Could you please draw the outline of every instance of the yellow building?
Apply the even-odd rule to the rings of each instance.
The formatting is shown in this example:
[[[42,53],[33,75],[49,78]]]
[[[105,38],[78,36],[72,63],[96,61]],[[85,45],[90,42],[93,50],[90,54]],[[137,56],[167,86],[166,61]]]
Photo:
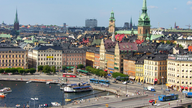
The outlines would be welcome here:
[[[167,79],[167,63],[166,58],[167,60],[167,55],[165,54],[150,54],[152,55],[148,55],[144,60],[144,79],[146,83],[153,84],[159,84],[166,83]]]
[[[108,73],[113,73],[114,71],[114,51],[110,51],[112,52],[107,51],[106,54],[106,58],[107,66],[106,71],[107,69]]]
[[[92,66],[93,68],[94,64],[95,58],[95,52],[94,54],[95,48],[89,48],[86,52],[86,66]]]

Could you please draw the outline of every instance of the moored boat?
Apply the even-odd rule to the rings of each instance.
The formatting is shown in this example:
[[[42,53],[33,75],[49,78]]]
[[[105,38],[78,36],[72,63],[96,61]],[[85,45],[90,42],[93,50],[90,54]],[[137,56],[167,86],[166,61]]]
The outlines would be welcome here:
[[[6,95],[4,93],[0,93],[0,97],[3,98],[5,98]]]
[[[18,104],[17,103],[16,108],[19,108],[20,106],[20,104]]]
[[[57,107],[61,106],[61,104],[57,102],[51,102],[51,105],[55,107]]]
[[[12,92],[11,88],[9,87],[5,87],[2,89],[0,89],[0,93],[7,93]]]
[[[63,88],[64,92],[72,93],[77,92],[82,92],[89,91],[93,90],[93,89],[89,83],[81,83],[77,84],[70,84],[65,87],[64,86],[64,90]]]

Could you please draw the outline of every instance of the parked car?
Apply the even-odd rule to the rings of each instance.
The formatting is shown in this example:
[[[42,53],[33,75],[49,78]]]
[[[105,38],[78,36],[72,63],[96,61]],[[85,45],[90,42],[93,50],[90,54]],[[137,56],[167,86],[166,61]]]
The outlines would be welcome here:
[[[144,90],[148,90],[147,87],[144,87]]]
[[[156,90],[152,88],[151,89],[150,91],[155,92],[156,92]]]
[[[166,88],[168,89],[165,89],[165,91],[169,91],[170,93],[170,89]]]
[[[113,81],[112,83],[119,83],[117,81]]]
[[[124,80],[123,84],[127,84],[129,82],[125,81]]]
[[[150,103],[154,102],[155,100],[154,99],[150,99],[149,102]]]

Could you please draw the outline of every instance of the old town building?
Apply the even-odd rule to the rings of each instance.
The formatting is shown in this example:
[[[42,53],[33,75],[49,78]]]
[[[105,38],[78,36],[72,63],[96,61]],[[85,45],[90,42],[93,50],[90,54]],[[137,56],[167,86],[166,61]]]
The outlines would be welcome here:
[[[87,49],[86,54],[86,66],[90,66],[93,67],[94,66],[95,56],[95,51],[96,47],[91,47]]]
[[[147,55],[145,59],[144,60],[144,79],[146,83],[153,84],[157,84],[166,83],[167,77],[167,63],[166,58],[167,60],[167,56],[166,54],[162,54],[157,53],[153,54]]]
[[[39,45],[37,46],[32,50],[28,52],[28,57],[29,65],[30,69],[32,67],[37,69],[35,70],[38,70],[38,66],[40,65],[44,65],[55,66],[57,70],[58,69],[61,69],[62,67],[62,48],[58,46],[45,46]]]
[[[21,49],[23,48],[17,47],[0,47],[0,68],[15,68],[20,67],[25,69],[28,68],[26,58],[27,60],[26,50]]]
[[[61,52],[63,52],[62,55],[62,65],[71,66],[77,66],[79,64],[83,64],[85,67],[86,63],[86,53],[85,49],[81,48],[68,48],[66,49],[65,49]]]
[[[106,59],[107,65],[105,69],[106,69],[108,73],[113,73],[114,71],[114,48],[113,48],[106,50]]]
[[[105,69],[106,65],[106,61],[104,60],[106,60],[105,55],[106,51],[103,39],[101,40],[100,53],[100,67],[101,69]]]
[[[168,54],[167,65],[167,86],[172,88],[176,90],[185,90],[183,89],[187,90],[190,89],[191,91],[192,87],[192,56],[191,54],[187,55],[176,55],[170,54],[169,56]]]

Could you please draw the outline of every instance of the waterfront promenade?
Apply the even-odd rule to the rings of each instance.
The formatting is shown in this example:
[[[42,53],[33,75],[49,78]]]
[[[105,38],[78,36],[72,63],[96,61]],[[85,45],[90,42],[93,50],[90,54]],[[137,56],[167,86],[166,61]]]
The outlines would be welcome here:
[[[81,102],[80,103],[80,99],[76,100],[73,100],[73,102],[66,105],[63,107],[72,108],[82,108],[80,107],[87,108],[91,108],[89,107],[96,108],[105,108],[107,104],[107,106],[113,108],[124,108],[143,107],[147,107],[145,108],[151,107],[155,107],[148,103],[149,99],[154,99],[158,100],[158,95],[162,95],[161,85],[155,85],[156,92],[143,91],[143,87],[149,85],[147,84],[143,85],[133,84],[124,85],[120,82],[117,84],[113,84],[113,83],[108,87],[95,84],[91,84],[94,89],[102,90],[112,92],[118,94],[116,95],[106,96],[102,96],[93,98],[86,100],[81,100]],[[62,77],[61,75],[48,75],[40,73],[37,73],[33,75],[0,75],[0,80],[11,81],[32,81],[44,83],[48,82],[48,81],[52,83],[59,83],[59,78],[61,81]],[[178,103],[178,101],[165,102],[161,102],[157,101],[157,103],[161,105],[157,107],[163,107],[167,108],[168,107],[180,105],[185,103],[186,102],[187,102],[192,99],[186,99],[188,98],[183,99],[181,94],[180,92],[176,91],[171,91],[171,93],[177,93],[181,96],[179,96],[179,100],[183,100],[183,103]],[[89,77],[85,76],[81,76],[83,77],[73,78],[68,78],[68,83],[77,83],[80,81],[88,82],[89,78],[96,77],[94,76]],[[139,91],[141,95],[139,95],[134,91]],[[107,79],[112,82],[114,80],[112,79]],[[166,90],[165,94],[170,94]],[[169,103],[171,103],[171,106],[169,106]],[[127,97],[124,95],[128,95]],[[101,79],[103,78],[98,78]]]

